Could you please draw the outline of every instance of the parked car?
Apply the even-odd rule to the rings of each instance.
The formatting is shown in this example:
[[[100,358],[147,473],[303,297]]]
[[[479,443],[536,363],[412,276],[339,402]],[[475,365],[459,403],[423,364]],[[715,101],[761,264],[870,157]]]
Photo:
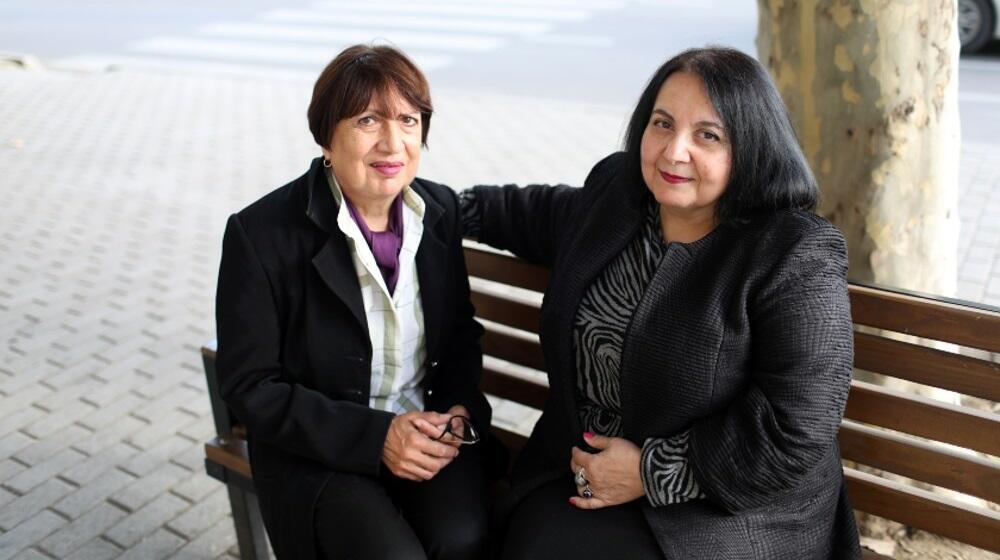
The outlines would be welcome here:
[[[958,24],[962,53],[968,53],[975,52],[984,46],[990,41],[996,38],[1000,38],[1000,28],[997,24],[997,15],[1000,10],[1000,0],[958,0]]]

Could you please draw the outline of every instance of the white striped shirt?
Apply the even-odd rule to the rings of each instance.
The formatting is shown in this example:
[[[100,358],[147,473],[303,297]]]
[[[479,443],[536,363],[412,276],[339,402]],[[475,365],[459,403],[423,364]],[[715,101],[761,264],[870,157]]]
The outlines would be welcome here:
[[[390,294],[374,256],[343,200],[343,194],[333,173],[327,171],[328,180],[338,207],[337,224],[348,240],[361,291],[373,353],[372,357],[369,404],[371,408],[400,414],[424,409],[423,392],[419,385],[425,374],[424,365],[426,355],[423,312],[415,263],[415,257],[423,232],[424,201],[408,186],[403,189],[403,235],[399,258],[399,275],[394,292]]]

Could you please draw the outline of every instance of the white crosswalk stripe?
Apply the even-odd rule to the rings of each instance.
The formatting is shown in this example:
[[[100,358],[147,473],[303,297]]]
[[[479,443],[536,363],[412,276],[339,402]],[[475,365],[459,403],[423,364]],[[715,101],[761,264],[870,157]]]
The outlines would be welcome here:
[[[453,65],[472,55],[494,52],[519,44],[542,45],[553,48],[607,49],[615,44],[610,37],[597,34],[572,34],[560,30],[624,7],[624,2],[588,0],[435,0],[412,2],[393,0],[374,0],[363,3],[327,0],[314,3],[307,8],[264,10],[249,21],[222,21],[201,26],[186,34],[150,37],[127,44],[122,52],[84,53],[55,61],[56,65],[93,69],[108,68],[151,68],[214,73],[255,74],[270,76],[298,77],[315,74],[341,49],[352,44],[388,44],[401,48],[427,73]]]

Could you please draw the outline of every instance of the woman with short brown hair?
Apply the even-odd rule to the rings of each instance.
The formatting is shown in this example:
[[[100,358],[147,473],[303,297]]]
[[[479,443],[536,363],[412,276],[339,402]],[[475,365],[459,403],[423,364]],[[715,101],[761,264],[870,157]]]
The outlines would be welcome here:
[[[432,109],[427,81],[418,68],[395,48],[357,45],[340,53],[318,77],[308,112],[310,129],[323,152],[304,175],[231,216],[226,228],[217,294],[218,370],[223,398],[247,430],[253,478],[272,547],[279,558],[478,558],[482,553],[486,527],[482,446],[478,434],[488,434],[491,410],[479,388],[482,327],[474,320],[462,250],[457,197],[449,188],[416,177],[422,146],[426,144]]]

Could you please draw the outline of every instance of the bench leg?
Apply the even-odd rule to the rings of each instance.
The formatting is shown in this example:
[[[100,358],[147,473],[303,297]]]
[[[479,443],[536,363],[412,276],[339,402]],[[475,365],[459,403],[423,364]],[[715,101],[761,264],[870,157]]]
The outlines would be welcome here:
[[[254,494],[234,485],[227,485],[237,537],[239,551],[241,560],[268,560],[270,556],[267,538],[260,511],[257,498]]]

